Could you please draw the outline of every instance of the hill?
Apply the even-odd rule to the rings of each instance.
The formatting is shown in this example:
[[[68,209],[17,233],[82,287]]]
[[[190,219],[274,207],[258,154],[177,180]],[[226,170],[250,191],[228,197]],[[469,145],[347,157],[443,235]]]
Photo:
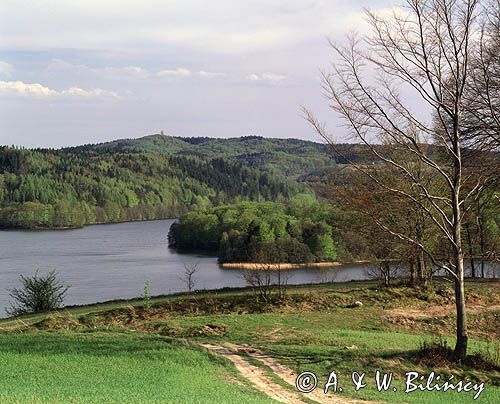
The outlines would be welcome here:
[[[259,136],[249,136],[233,138],[185,137],[178,137],[156,134],[135,139],[125,139],[93,145],[81,146],[73,149],[91,148],[99,150],[129,152],[159,152],[171,155],[186,155],[204,158],[224,158],[233,161],[274,174],[282,175],[293,179],[304,180],[312,174],[322,172],[332,166],[345,163],[345,158],[332,153],[328,145],[299,139],[290,139],[266,138]],[[350,158],[371,160],[366,155],[366,148],[361,145],[346,145],[341,146],[342,154]]]
[[[182,138],[155,134],[136,139],[123,139],[110,142],[58,149],[33,149],[0,147],[0,228],[54,228],[77,227],[88,224],[178,217],[187,211],[242,201],[282,201],[302,192],[308,192],[329,173],[338,171],[336,167],[344,163],[344,157],[331,153],[327,145],[298,139],[275,139],[252,136],[224,139],[201,137]],[[342,155],[353,159],[369,161],[366,147],[359,145],[342,145]]]
[[[81,147],[56,150],[42,149],[31,150],[6,147],[0,147],[0,227],[27,228],[60,227],[77,227],[87,224],[177,217],[188,210],[245,200],[282,200],[304,190],[303,186],[293,181],[261,171],[238,162],[218,157],[213,158],[145,151],[130,151],[100,147],[83,146]]]

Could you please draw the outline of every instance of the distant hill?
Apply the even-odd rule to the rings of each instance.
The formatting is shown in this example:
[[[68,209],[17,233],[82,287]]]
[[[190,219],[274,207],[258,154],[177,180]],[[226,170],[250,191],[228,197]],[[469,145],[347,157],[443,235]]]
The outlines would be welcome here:
[[[339,166],[345,163],[343,158],[332,153],[325,144],[296,139],[276,139],[253,136],[224,139],[201,137],[183,138],[156,134],[136,139],[122,139],[100,144],[91,144],[60,149],[29,149],[0,146],[0,227],[28,228],[49,227],[78,227],[86,224],[176,217],[189,210],[242,201],[284,201],[299,193],[310,192],[330,174],[338,176]],[[356,160],[372,161],[366,157],[367,148],[360,145],[342,145],[342,154]]]
[[[157,152],[170,154],[194,156],[204,158],[224,158],[274,174],[283,175],[289,178],[303,180],[314,174],[319,174],[333,165],[345,163],[344,158],[334,154],[326,144],[297,139],[266,138],[258,136],[248,136],[235,138],[179,137],[156,134],[134,139],[123,139],[100,144],[80,146],[72,149],[91,148],[103,151],[138,152]],[[343,154],[355,159],[365,158],[366,148],[361,145],[346,145],[341,146]]]
[[[119,141],[104,145],[91,145],[55,150],[0,147],[0,227],[27,228],[62,227],[77,227],[87,224],[177,217],[188,210],[203,208],[246,200],[254,201],[285,200],[307,188],[303,185],[290,179],[254,168],[237,160],[184,153],[163,151],[137,147],[131,148],[126,144],[132,141]],[[151,137],[137,141],[139,145],[151,147],[155,140],[163,141],[162,137]],[[173,140],[170,144],[179,144],[182,140]]]

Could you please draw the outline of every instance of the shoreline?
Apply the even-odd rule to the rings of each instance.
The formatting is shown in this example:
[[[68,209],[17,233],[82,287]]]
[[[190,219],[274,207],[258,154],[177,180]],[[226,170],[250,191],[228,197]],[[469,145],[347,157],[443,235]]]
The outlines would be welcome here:
[[[28,321],[32,318],[38,316],[64,312],[68,310],[87,310],[88,314],[94,311],[107,310],[111,310],[118,307],[133,306],[140,306],[144,304],[144,296],[137,296],[128,298],[113,298],[106,300],[100,300],[89,303],[79,303],[69,304],[54,310],[36,313],[32,313],[14,317],[10,316],[4,317],[0,314],[0,331],[3,325],[13,321]],[[153,304],[160,303],[164,299],[192,298],[198,296],[226,293],[242,293],[253,290],[253,287],[249,285],[244,286],[228,286],[219,288],[197,289],[191,292],[184,291],[162,294],[157,294],[150,297],[151,300],[157,300]],[[320,287],[323,285],[337,285],[342,287],[348,285],[369,287],[378,285],[377,280],[371,279],[352,279],[344,281],[334,281],[292,284],[285,285],[286,288],[295,288]],[[500,278],[479,278],[465,277],[465,282],[487,283],[500,284]],[[444,276],[436,276],[435,279],[442,280]],[[271,287],[277,287],[274,283]]]
[[[87,223],[81,226],[50,227],[45,227],[41,226],[37,227],[0,227],[0,231],[56,231],[79,230],[87,227],[94,226],[102,226],[116,224],[120,224],[140,222],[149,222],[167,220],[177,220],[178,218],[175,217],[171,218],[166,218],[144,219],[137,219],[118,221],[103,222]]]
[[[346,262],[323,262],[301,263],[276,263],[272,264],[266,263],[251,263],[247,262],[233,263],[225,263],[219,264],[221,268],[228,269],[262,270],[275,270],[273,271],[286,270],[300,269],[307,268],[325,268],[338,267],[346,265],[355,264],[367,264],[374,261],[366,260],[356,260],[358,261]]]

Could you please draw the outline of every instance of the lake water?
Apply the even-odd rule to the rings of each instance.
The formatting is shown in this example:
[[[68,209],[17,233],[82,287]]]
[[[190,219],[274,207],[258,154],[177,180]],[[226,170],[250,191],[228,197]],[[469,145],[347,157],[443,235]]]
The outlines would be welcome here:
[[[19,274],[32,275],[37,268],[42,273],[55,269],[63,283],[71,285],[64,303],[68,305],[93,303],[116,299],[134,298],[142,295],[145,281],[149,282],[151,295],[169,294],[186,290],[186,283],[181,279],[186,266],[197,264],[199,269],[195,276],[195,289],[212,289],[247,286],[241,269],[223,269],[218,266],[216,257],[194,254],[179,254],[167,247],[167,235],[173,220],[151,221],[89,226],[81,229],[69,230],[25,231],[0,231],[0,317],[6,317],[4,310],[9,304],[8,290],[19,285]],[[355,264],[327,269],[310,268],[285,271],[289,284],[300,284],[333,281],[340,282],[368,279],[367,265]],[[498,277],[498,269],[488,267],[487,277]]]
[[[64,283],[70,285],[65,305],[94,303],[108,300],[137,297],[143,295],[144,281],[149,281],[151,295],[169,294],[186,290],[186,284],[181,278],[185,269],[184,265],[198,264],[199,269],[195,276],[195,289],[214,289],[228,287],[246,286],[242,270],[220,268],[215,257],[192,254],[179,254],[167,247],[167,236],[170,226],[175,220],[151,221],[89,226],[81,229],[50,231],[0,231],[0,317],[5,317],[4,309],[9,303],[8,289],[19,285],[19,274],[32,275],[37,268],[42,273],[55,269]],[[289,284],[312,283],[332,280],[343,281],[367,279],[364,265],[348,265],[327,270],[313,269],[300,269],[287,272]]]

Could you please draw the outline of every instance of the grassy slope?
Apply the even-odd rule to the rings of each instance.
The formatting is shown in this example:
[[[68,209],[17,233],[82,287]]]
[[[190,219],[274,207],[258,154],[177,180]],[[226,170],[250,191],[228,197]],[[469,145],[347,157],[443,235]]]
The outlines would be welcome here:
[[[141,336],[132,336],[125,334],[97,333],[87,334],[60,332],[53,333],[39,332],[19,335],[14,334],[0,335],[0,403],[7,403],[205,403],[237,402],[260,403],[272,403],[264,395],[246,386],[229,382],[235,378],[235,374],[226,364],[207,352],[186,347],[179,344]]]
[[[82,397],[82,402],[92,402],[93,394],[103,394],[108,391],[120,398],[120,385],[133,396],[153,391],[161,392],[162,403],[183,395],[183,389],[197,382],[204,383],[214,379],[220,386],[200,397],[214,397],[220,402],[238,402],[228,395],[230,385],[214,375],[228,374],[224,367],[209,361],[210,356],[192,347],[199,342],[223,342],[246,343],[259,348],[299,371],[310,370],[317,372],[323,382],[329,371],[336,370],[344,383],[344,395],[393,402],[423,403],[472,402],[472,393],[433,392],[405,394],[400,390],[396,392],[378,393],[371,387],[355,393],[347,380],[352,370],[365,371],[370,379],[376,369],[395,372],[397,387],[402,388],[402,375],[409,370],[428,372],[433,369],[444,374],[486,381],[487,386],[478,402],[495,403],[500,401],[499,372],[492,370],[476,370],[465,367],[460,368],[444,363],[432,363],[432,368],[416,359],[414,353],[423,342],[439,334],[452,343],[453,314],[444,312],[442,317],[425,318],[408,323],[387,321],[388,310],[409,308],[444,307],[452,302],[449,298],[440,294],[415,292],[407,289],[378,290],[368,283],[356,284],[290,288],[285,302],[264,308],[256,303],[252,293],[244,290],[200,294],[194,297],[180,296],[160,298],[148,312],[141,311],[140,301],[68,310],[33,327],[10,321],[1,322],[0,327],[12,329],[1,337],[0,362],[1,381],[10,373],[25,374],[17,380],[31,380],[31,390],[38,376],[32,363],[61,378],[57,383],[38,379],[39,392],[57,391],[59,395],[72,389],[74,381],[81,376],[82,380],[74,395]],[[471,335],[471,352],[486,351],[499,339],[500,318],[498,310],[470,315]],[[470,307],[489,307],[500,304],[499,283],[474,283],[467,284]],[[0,381],[0,402],[5,397],[25,402],[31,391],[29,386]],[[151,336],[183,341],[183,345],[148,340]],[[169,390],[164,387],[164,380],[178,380],[179,389]],[[353,300],[361,300],[365,306],[353,309],[344,307]],[[118,369],[115,377],[101,379],[107,368]],[[236,386],[236,394],[244,394],[255,399],[255,394]],[[180,366],[185,372],[176,371],[174,379],[168,368],[176,369]],[[11,334],[17,326],[17,331],[29,332],[23,335]],[[30,321],[41,321],[45,316],[35,316]],[[36,346],[35,350],[25,350],[27,346]],[[66,378],[62,374],[75,376]]]

